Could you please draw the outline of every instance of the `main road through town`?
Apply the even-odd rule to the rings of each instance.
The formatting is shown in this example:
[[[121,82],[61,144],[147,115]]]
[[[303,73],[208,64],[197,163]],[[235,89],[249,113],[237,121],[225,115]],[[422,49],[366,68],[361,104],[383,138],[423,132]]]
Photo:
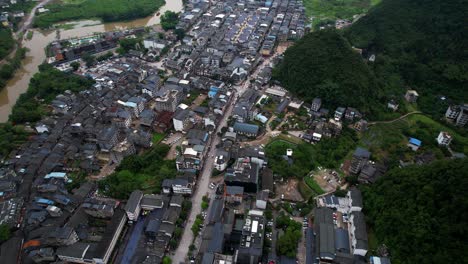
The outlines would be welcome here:
[[[228,107],[223,116],[218,126],[217,131],[213,132],[209,146],[209,151],[206,156],[202,170],[199,178],[198,187],[192,197],[192,208],[185,228],[178,247],[172,257],[172,263],[178,264],[181,263],[188,263],[187,258],[188,251],[193,239],[193,235],[191,228],[197,215],[201,213],[201,207],[202,197],[209,192],[209,183],[213,168],[215,153],[216,155],[216,145],[220,143],[221,138],[218,134],[221,130],[221,128],[227,126],[227,121],[239,96],[242,95],[249,86],[249,82],[245,81],[244,83],[238,86],[234,86],[235,90],[234,99]]]
[[[178,264],[183,263],[188,263],[187,258],[189,247],[192,243],[193,239],[193,232],[190,230],[197,215],[201,213],[201,207],[202,197],[209,192],[209,187],[208,187],[213,168],[215,153],[216,155],[216,147],[220,142],[221,138],[218,134],[221,130],[221,128],[226,127],[228,119],[231,115],[234,106],[238,99],[250,86],[250,80],[253,80],[257,76],[261,69],[269,64],[272,57],[264,60],[256,69],[253,73],[251,73],[248,80],[239,85],[234,86],[235,90],[234,98],[225,112],[216,130],[212,136],[209,145],[209,150],[205,158],[204,164],[199,178],[198,187],[192,197],[192,209],[178,247],[172,256],[172,263]]]

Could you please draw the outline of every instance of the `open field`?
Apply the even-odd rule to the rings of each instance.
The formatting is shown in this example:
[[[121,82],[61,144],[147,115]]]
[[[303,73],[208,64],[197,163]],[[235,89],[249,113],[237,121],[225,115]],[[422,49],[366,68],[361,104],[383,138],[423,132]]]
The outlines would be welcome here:
[[[366,13],[371,7],[379,3],[381,0],[305,0],[304,5],[306,9],[306,14],[310,17],[314,17],[314,25],[322,21],[332,21],[338,19],[352,19],[353,15]]]

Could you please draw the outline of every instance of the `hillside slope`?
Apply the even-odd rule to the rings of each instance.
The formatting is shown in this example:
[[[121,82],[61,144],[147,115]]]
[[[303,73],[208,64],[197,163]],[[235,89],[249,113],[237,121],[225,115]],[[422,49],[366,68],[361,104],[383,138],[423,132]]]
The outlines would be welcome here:
[[[379,79],[389,81],[400,80],[404,85],[418,90],[421,97],[419,105],[424,112],[435,114],[447,106],[438,99],[443,96],[458,103],[468,100],[468,42],[468,31],[466,26],[468,22],[468,6],[466,0],[383,0],[380,4],[373,8],[368,15],[362,18],[354,24],[346,31],[345,35],[352,45],[367,50],[369,54],[376,54],[376,61],[374,65],[374,72]]]
[[[336,32],[331,30],[325,30],[308,34],[285,52],[284,59],[280,65],[274,69],[273,77],[281,82],[281,84],[294,94],[304,100],[310,101],[315,97],[321,97],[327,107],[348,106],[356,107],[365,112],[369,112],[373,102],[377,100],[378,92],[376,80],[371,72],[358,53],[354,51],[344,38]]]
[[[466,263],[466,253],[468,249],[468,228],[466,224],[468,220],[468,203],[465,190],[468,183],[468,164],[467,159],[461,160],[446,160],[438,161],[426,166],[415,166],[402,169],[394,169],[371,186],[362,187],[364,198],[364,208],[368,222],[375,232],[379,244],[384,244],[388,247],[391,257],[392,263],[398,264],[429,263]]]

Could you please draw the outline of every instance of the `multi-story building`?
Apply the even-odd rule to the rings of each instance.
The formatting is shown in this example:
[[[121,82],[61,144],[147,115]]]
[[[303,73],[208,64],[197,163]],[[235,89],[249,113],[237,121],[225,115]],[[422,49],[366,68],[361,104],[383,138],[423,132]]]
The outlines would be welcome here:
[[[456,120],[456,125],[459,126],[465,126],[468,122],[468,106],[465,105],[460,107],[460,112]]]
[[[349,219],[351,224],[349,232],[351,240],[351,245],[352,253],[355,255],[366,256],[368,249],[368,243],[366,227],[365,221],[365,217],[363,213],[359,211],[360,212],[352,212]]]
[[[358,174],[362,168],[369,159],[371,154],[368,150],[358,147],[354,152],[350,167],[349,172],[354,174]]]
[[[141,209],[140,202],[143,197],[143,192],[139,190],[134,190],[131,194],[129,198],[125,207],[125,209],[128,219],[132,222],[137,220],[139,216]]]
[[[312,111],[317,112],[320,110],[322,102],[320,98],[314,98],[312,102],[311,109]]]
[[[446,132],[441,131],[438,136],[437,139],[438,144],[444,146],[448,146],[450,143],[452,139],[451,135]]]
[[[187,126],[189,121],[190,111],[187,109],[178,109],[175,114],[173,118],[173,123],[175,131],[184,131],[184,130]]]
[[[414,103],[416,102],[419,96],[420,95],[416,92],[418,91],[412,90],[408,90],[405,95],[405,98],[407,102]]]
[[[162,111],[175,112],[179,103],[180,103],[183,96],[182,92],[177,90],[167,90],[163,95],[159,96],[155,99],[155,110],[158,111]]]
[[[451,105],[453,106],[449,106],[445,114],[445,117],[448,119],[455,120],[458,116],[460,112],[460,107],[457,105]]]
[[[240,246],[236,253],[237,257],[237,263],[253,264],[261,261],[263,250],[265,223],[265,219],[262,211],[256,210],[250,210],[247,216],[243,227]]]

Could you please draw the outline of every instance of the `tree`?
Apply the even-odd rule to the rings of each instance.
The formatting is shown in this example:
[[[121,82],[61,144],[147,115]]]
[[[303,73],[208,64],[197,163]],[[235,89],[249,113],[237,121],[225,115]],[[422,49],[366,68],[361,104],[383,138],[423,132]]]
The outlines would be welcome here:
[[[460,262],[459,256],[464,255],[468,248],[467,238],[468,228],[464,223],[468,223],[468,206],[465,188],[468,184],[468,163],[466,159],[462,159],[437,161],[425,166],[415,166],[393,169],[371,186],[362,186],[364,206],[369,224],[374,232],[379,244],[385,244],[391,253],[392,262],[404,264],[417,263],[455,263]]]
[[[171,11],[166,11],[161,17],[161,24],[162,28],[166,31],[171,29],[175,29],[176,26],[178,22],[178,13]]]
[[[273,78],[277,80],[293,94],[302,99],[310,101],[315,97],[321,97],[326,105],[333,109],[339,106],[347,106],[354,107],[369,115],[373,114],[380,101],[381,94],[383,90],[370,69],[363,61],[360,55],[352,49],[347,40],[334,30],[321,30],[306,35],[284,53],[284,60],[272,71]]]
[[[81,58],[85,63],[87,67],[90,67],[94,65],[96,61],[94,56],[93,56],[90,54],[86,52],[85,52],[81,54]]]
[[[162,261],[163,264],[172,264],[172,261],[170,257],[166,256],[165,255]]]
[[[8,225],[4,224],[0,225],[0,242],[1,242],[5,241],[9,239],[11,235],[11,231]]]
[[[177,37],[177,40],[181,41],[185,36],[185,32],[184,30],[179,28],[180,29],[175,29],[175,31],[174,32]]]
[[[73,69],[73,71],[75,71],[79,69],[80,65],[80,63],[76,61],[72,62],[70,65]]]

